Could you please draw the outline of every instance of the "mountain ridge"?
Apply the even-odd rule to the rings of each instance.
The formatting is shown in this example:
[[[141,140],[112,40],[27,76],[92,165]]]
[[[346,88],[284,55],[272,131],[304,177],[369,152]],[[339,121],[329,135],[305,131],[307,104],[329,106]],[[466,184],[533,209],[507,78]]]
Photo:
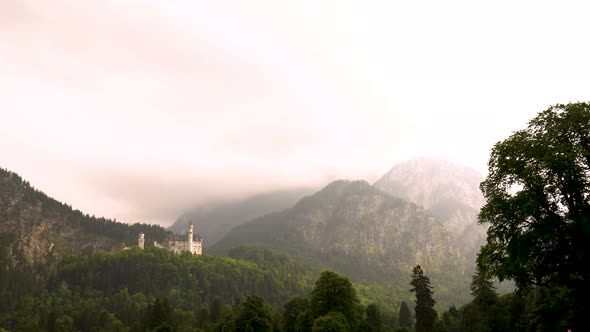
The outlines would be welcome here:
[[[9,261],[13,264],[29,265],[42,264],[54,261],[63,255],[77,253],[87,250],[109,251],[122,249],[126,246],[136,244],[138,233],[144,233],[147,239],[163,242],[170,233],[158,225],[136,224],[130,225],[103,218],[98,218],[84,213],[54,199],[31,186],[29,182],[24,180],[16,173],[0,168],[0,235],[2,239],[3,255],[0,259]]]
[[[483,195],[479,189],[479,185],[484,178],[480,173],[473,169],[443,159],[433,158],[416,158],[396,165],[372,185],[392,195],[403,198],[423,206],[431,211],[445,226],[448,231],[452,233],[461,246],[463,253],[472,260],[485,240],[486,229],[477,223],[477,216],[481,207],[485,202]]]
[[[452,242],[452,237],[430,212],[415,204],[390,195],[372,186],[365,181],[350,181],[340,180],[333,182],[315,194],[303,198],[290,209],[254,219],[233,229],[210,250],[218,254],[226,254],[232,247],[242,245],[254,245],[286,251],[299,258],[320,262],[326,267],[348,275],[355,281],[402,284],[407,283],[412,266],[420,264],[431,274],[440,296],[448,303],[459,303],[468,297],[463,293],[451,294],[462,291],[460,285],[466,283],[465,258]],[[457,296],[457,301],[450,300]]]

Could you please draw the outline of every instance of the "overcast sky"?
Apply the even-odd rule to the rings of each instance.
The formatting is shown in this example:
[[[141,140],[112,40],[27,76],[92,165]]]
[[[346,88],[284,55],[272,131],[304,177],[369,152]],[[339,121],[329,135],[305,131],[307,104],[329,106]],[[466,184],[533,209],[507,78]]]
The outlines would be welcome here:
[[[441,157],[485,171],[490,148],[551,104],[590,100],[590,10],[585,1],[312,1],[158,1],[0,0],[0,166],[16,172],[47,194],[85,212],[128,222],[153,222],[169,225],[186,209],[204,201],[286,187],[317,186],[338,178],[375,180],[395,164],[417,156]]]

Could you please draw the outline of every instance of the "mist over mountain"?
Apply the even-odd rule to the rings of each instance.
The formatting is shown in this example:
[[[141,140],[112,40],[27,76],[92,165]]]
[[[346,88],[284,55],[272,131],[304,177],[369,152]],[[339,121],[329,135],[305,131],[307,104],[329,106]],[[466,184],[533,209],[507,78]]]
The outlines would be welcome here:
[[[430,158],[416,158],[395,166],[373,185],[394,196],[408,200],[420,205],[429,210],[443,223],[448,231],[455,236],[457,244],[469,259],[473,260],[479,248],[485,242],[485,228],[477,224],[477,215],[484,202],[484,198],[479,189],[479,184],[483,180],[483,176],[475,170],[440,159]]]
[[[315,191],[308,188],[299,188],[297,189],[277,191],[262,193],[241,200],[233,201],[226,201],[202,205],[190,211],[184,213],[167,229],[175,233],[181,233],[186,232],[189,222],[193,223],[195,230],[201,234],[205,240],[203,244],[206,247],[210,247],[220,239],[229,231],[236,226],[255,218],[272,212],[281,211],[292,206],[303,197]]]
[[[388,194],[363,181],[335,181],[315,194],[302,199],[290,209],[260,217],[234,228],[211,248],[213,252],[225,254],[233,247],[241,245],[255,245],[269,247],[286,251],[298,257],[320,263],[327,267],[351,276],[355,280],[405,284],[412,266],[420,264],[433,275],[439,296],[448,303],[465,301],[467,295],[464,290],[460,291],[460,284],[464,283],[466,260],[454,243],[452,237],[430,212],[419,206]]]

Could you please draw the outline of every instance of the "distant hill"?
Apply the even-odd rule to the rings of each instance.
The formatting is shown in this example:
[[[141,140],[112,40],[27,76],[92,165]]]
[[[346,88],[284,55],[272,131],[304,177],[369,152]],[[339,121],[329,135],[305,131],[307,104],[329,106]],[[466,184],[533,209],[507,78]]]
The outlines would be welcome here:
[[[484,198],[479,189],[479,184],[483,180],[483,176],[473,169],[455,164],[441,159],[425,158],[416,158],[395,166],[386,174],[374,184],[374,186],[394,196],[408,200],[420,205],[429,210],[441,221],[457,240],[457,244],[469,259],[473,260],[479,248],[485,242],[485,228],[477,224],[477,215],[481,207],[485,203]]]
[[[388,283],[401,287],[405,293],[412,267],[420,263],[432,278],[439,298],[444,298],[446,303],[461,303],[468,299],[464,286],[468,281],[463,269],[466,264],[465,259],[453,243],[452,238],[442,225],[426,210],[417,205],[389,195],[363,181],[336,181],[315,194],[302,199],[290,209],[261,217],[232,229],[225,237],[212,247],[211,251],[224,254],[237,245],[258,245],[284,250],[302,259],[314,262],[348,275],[356,281]]]
[[[18,264],[31,266],[37,263],[41,264],[53,261],[66,254],[70,254],[96,250],[106,251],[120,249],[126,246],[137,244],[137,237],[140,232],[145,233],[147,241],[156,240],[162,243],[170,234],[164,228],[154,225],[139,224],[129,225],[102,218],[92,217],[77,210],[73,210],[71,206],[61,203],[37,190],[15,173],[0,168],[0,262],[6,261],[13,265]]]
[[[223,237],[226,233],[236,226],[255,218],[274,212],[281,211],[292,206],[303,197],[313,192],[313,189],[299,189],[276,191],[258,194],[241,200],[220,202],[201,206],[183,214],[167,229],[175,233],[182,233],[186,232],[189,222],[193,223],[196,232],[200,233],[204,239],[203,244],[206,247],[210,247]]]

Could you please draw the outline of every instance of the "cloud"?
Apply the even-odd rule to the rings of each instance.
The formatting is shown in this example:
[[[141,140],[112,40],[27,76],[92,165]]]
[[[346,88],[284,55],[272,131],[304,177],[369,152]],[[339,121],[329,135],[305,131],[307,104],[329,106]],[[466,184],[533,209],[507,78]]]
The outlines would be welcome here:
[[[256,1],[246,3],[133,1],[82,2],[71,0],[42,1],[0,1],[0,108],[5,124],[0,132],[2,165],[20,173],[49,194],[91,213],[127,220],[151,220],[168,223],[181,213],[182,207],[215,198],[307,184],[319,184],[338,177],[374,177],[410,157],[432,155],[452,159],[483,171],[490,147],[550,104],[587,99],[590,51],[583,42],[589,27],[585,7],[572,3],[556,6],[539,3],[516,4],[500,1],[488,6],[464,1],[413,3],[296,2]]]

